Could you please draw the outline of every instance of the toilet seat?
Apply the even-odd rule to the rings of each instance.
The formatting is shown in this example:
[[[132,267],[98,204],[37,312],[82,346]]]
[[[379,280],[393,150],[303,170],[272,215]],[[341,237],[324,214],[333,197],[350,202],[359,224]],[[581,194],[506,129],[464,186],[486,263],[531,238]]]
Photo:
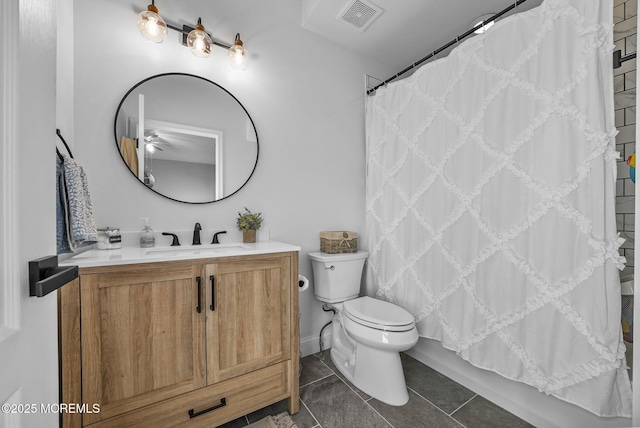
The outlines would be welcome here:
[[[398,306],[388,302],[366,296],[343,302],[343,311],[344,315],[355,323],[379,330],[401,332],[410,330],[415,328],[415,319],[409,312]]]

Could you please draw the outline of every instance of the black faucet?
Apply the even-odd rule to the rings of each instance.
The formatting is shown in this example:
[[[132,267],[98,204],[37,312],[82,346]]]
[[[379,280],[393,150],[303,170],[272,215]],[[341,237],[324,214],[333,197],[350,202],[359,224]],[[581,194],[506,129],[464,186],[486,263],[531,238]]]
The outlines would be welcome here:
[[[201,245],[200,236],[200,232],[202,229],[200,223],[195,223],[192,246],[193,245]]]
[[[218,244],[220,243],[218,239],[218,235],[221,234],[225,234],[228,232],[226,231],[222,231],[215,233],[213,236],[212,244]]]
[[[177,235],[172,233],[163,232],[162,235],[168,236],[172,236],[173,240],[171,246],[180,246],[180,244]]]

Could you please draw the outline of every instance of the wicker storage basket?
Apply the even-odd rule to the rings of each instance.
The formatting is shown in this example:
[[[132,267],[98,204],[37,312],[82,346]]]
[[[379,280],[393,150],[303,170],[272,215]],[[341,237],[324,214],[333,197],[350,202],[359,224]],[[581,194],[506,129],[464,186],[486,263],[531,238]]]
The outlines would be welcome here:
[[[350,253],[354,253],[358,251],[357,233],[344,231],[327,231],[320,233],[320,252],[331,254]]]

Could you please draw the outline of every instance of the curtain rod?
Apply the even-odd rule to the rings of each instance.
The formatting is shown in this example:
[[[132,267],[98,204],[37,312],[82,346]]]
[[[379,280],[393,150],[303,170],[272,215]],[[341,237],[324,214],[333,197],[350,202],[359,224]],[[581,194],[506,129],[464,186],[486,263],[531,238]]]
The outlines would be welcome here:
[[[478,29],[499,18],[503,15],[516,8],[527,0],[517,0],[505,9],[482,22],[477,24],[471,29],[431,53],[403,70],[367,91],[368,96],[380,87],[385,85],[426,61],[472,34]]]

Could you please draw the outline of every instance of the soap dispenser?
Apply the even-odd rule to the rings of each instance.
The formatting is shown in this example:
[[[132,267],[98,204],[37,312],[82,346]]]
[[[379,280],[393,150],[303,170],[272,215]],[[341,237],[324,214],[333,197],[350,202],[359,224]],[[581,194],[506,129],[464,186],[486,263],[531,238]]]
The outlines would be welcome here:
[[[149,217],[144,217],[140,219],[145,221],[145,226],[141,232],[140,241],[140,247],[144,248],[155,247],[155,238],[154,233],[149,224]]]

